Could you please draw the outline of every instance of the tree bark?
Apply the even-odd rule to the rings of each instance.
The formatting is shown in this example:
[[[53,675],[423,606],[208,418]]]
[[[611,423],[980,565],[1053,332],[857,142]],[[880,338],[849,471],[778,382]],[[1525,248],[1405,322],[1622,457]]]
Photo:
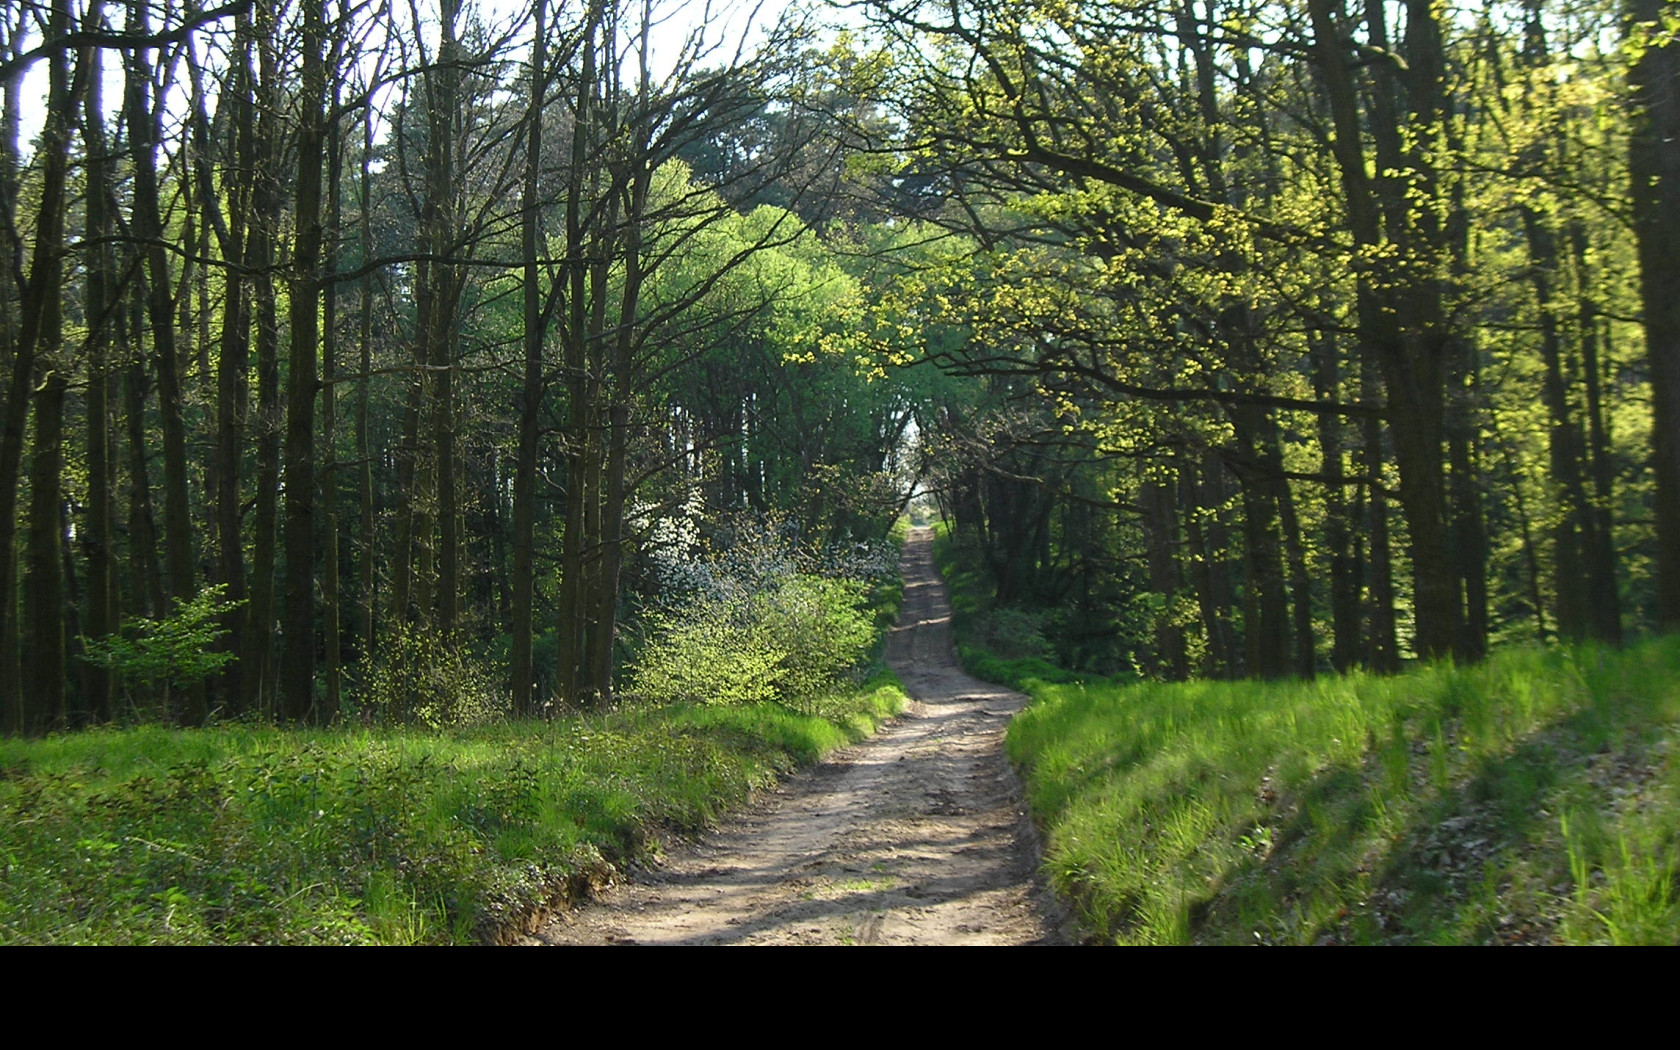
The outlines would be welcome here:
[[[533,648],[535,497],[540,411],[543,394],[542,358],[546,327],[540,287],[540,185],[543,100],[547,88],[545,24],[546,0],[532,0],[534,29],[530,73],[530,96],[525,124],[525,165],[522,207],[524,357],[519,399],[518,442],[513,482],[512,648],[511,665],[514,711],[526,717],[535,712]]]
[[[322,243],[322,179],[325,113],[324,0],[306,0],[302,5],[303,35],[295,207],[296,231],[291,262],[289,318],[290,322],[285,449],[285,621],[281,692],[282,712],[288,721],[320,720],[330,713],[316,708],[314,694],[316,648],[314,631],[315,479],[314,419],[319,345],[320,258]]]
[[[1628,35],[1641,48],[1629,71],[1631,124],[1628,149],[1633,221],[1637,242],[1653,415],[1651,460],[1655,482],[1654,511],[1656,530],[1654,614],[1661,629],[1680,629],[1680,296],[1674,292],[1680,285],[1680,45],[1657,25],[1680,9],[1674,0],[1627,0]]]

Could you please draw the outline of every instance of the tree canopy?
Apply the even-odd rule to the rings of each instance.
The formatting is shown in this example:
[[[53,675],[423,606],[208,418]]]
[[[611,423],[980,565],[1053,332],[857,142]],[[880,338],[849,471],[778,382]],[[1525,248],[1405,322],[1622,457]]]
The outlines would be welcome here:
[[[822,11],[707,22],[698,7],[538,0],[517,12],[461,0],[414,4],[249,0],[218,6],[55,0],[0,15],[0,710],[11,733],[142,716],[193,723],[252,711],[299,722],[351,716],[392,642],[419,638],[492,666],[514,712],[613,702],[625,662],[661,615],[660,559],[682,535],[727,547],[749,516],[831,546],[879,537],[919,492],[936,501],[1007,607],[1067,666],[1092,673],[1277,677],[1483,654],[1512,639],[1621,638],[1680,618],[1680,190],[1674,3],[1166,0],[1088,3],[868,0],[825,29]],[[139,674],[131,659],[186,614],[216,658]]]

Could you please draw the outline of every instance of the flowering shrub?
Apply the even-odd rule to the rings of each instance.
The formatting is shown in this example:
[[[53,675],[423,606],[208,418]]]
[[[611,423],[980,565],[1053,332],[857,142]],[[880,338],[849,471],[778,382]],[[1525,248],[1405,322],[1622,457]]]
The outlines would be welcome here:
[[[630,669],[630,692],[653,701],[728,704],[773,700],[790,701],[825,690],[863,660],[874,644],[875,632],[866,607],[866,587],[860,582],[795,573],[770,583],[755,594],[718,598],[702,593],[675,609],[649,617],[649,639]]]
[[[897,549],[882,541],[801,548],[789,527],[750,523],[731,529],[733,543],[689,557],[667,557],[657,567],[664,601],[643,620],[645,643],[629,668],[629,692],[653,701],[728,704],[776,700],[789,703],[825,691],[866,658],[877,637],[867,605],[869,586],[897,576]]]

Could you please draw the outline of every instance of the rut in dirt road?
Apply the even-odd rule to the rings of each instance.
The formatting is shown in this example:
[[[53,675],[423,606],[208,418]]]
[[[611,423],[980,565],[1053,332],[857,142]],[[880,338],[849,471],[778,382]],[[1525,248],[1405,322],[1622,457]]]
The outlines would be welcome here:
[[[1062,940],[1060,913],[1048,891],[1034,879],[1038,853],[1016,779],[1003,754],[1003,734],[1009,718],[1025,701],[1020,694],[964,676],[952,660],[948,600],[931,563],[931,533],[914,529],[904,551],[905,600],[899,623],[888,640],[887,658],[914,698],[909,709],[872,739],[841,751],[794,778],[694,847],[683,851],[645,883],[624,886],[542,930],[533,940],[553,944],[790,944],[799,943],[996,944],[1056,943]]]

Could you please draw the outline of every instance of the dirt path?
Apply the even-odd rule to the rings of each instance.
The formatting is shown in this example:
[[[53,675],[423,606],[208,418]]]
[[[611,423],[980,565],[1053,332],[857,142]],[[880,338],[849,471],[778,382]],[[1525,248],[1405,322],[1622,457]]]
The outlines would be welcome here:
[[[908,711],[870,740],[844,750],[788,781],[721,830],[679,854],[646,883],[623,886],[541,931],[534,940],[552,944],[656,943],[717,944],[1015,944],[1060,942],[1059,910],[1034,875],[1037,854],[1016,778],[1002,753],[1006,720],[1025,700],[1019,694],[969,678],[956,667],[951,652],[948,599],[932,565],[929,530],[914,530],[904,550],[905,600],[900,622],[889,638],[887,656],[915,699]]]

